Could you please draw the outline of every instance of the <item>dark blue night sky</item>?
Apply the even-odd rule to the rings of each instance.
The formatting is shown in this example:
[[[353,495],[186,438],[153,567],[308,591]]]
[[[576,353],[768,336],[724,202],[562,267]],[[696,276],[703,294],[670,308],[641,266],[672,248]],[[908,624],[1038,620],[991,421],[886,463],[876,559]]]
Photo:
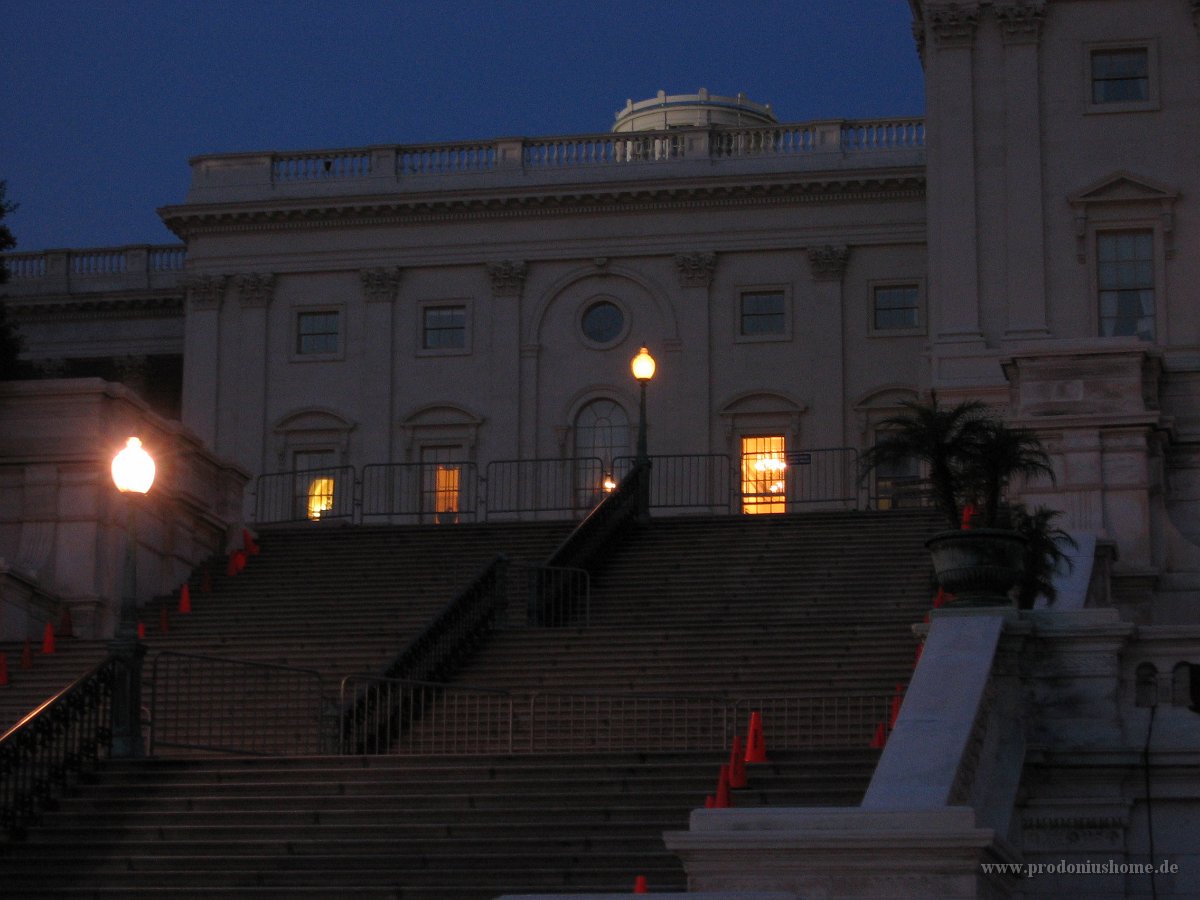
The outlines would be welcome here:
[[[188,186],[188,157],[208,152],[302,149],[606,131],[625,100],[707,89],[772,104],[781,121],[921,115],[925,104],[906,0],[608,0],[391,0],[312,2],[297,0],[1,0],[5,46],[0,55],[0,179],[8,180],[8,197],[22,207],[7,220],[23,250],[173,241],[154,210],[182,200]]]

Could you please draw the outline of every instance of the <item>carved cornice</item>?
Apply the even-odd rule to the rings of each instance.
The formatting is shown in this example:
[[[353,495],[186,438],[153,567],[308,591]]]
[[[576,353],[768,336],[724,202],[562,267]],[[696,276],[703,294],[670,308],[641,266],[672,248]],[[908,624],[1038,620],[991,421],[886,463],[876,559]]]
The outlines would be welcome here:
[[[395,301],[397,295],[403,270],[399,267],[365,269],[360,271],[361,282],[368,301],[390,303]]]
[[[264,308],[270,305],[274,297],[276,279],[274,274],[266,273],[244,273],[236,277],[236,283],[239,299],[243,308]]]
[[[186,292],[190,310],[215,310],[220,308],[228,278],[224,275],[190,275],[184,277],[181,282]]]
[[[13,321],[22,323],[55,322],[70,320],[93,320],[109,318],[154,318],[179,316],[183,309],[182,297],[177,293],[166,295],[126,297],[110,297],[96,296],[89,299],[70,299],[56,300],[7,298],[3,301],[7,312]]]
[[[837,281],[843,277],[850,255],[850,248],[846,246],[833,246],[828,245],[821,247],[813,247],[808,249],[808,255],[813,279],[820,281]]]
[[[973,45],[979,18],[979,3],[951,2],[940,5],[930,5],[926,10],[926,17],[937,47],[969,47]]]
[[[523,288],[527,275],[528,267],[524,261],[505,260],[487,263],[487,272],[490,280],[493,295],[497,297],[519,297]]]
[[[717,256],[715,252],[695,252],[676,254],[675,259],[680,287],[709,287],[716,266]]]
[[[993,6],[993,12],[1000,24],[1005,43],[1037,43],[1046,11],[1045,0],[997,0]]]
[[[926,193],[924,167],[905,167],[898,169],[831,174],[748,183],[660,184],[638,187],[597,188],[589,192],[490,196],[450,192],[437,196],[372,198],[316,198],[257,206],[227,204],[180,207],[163,211],[163,219],[173,231],[183,236],[210,233],[446,222],[479,222],[533,217],[708,209],[726,207],[757,207],[806,203],[922,199]]]

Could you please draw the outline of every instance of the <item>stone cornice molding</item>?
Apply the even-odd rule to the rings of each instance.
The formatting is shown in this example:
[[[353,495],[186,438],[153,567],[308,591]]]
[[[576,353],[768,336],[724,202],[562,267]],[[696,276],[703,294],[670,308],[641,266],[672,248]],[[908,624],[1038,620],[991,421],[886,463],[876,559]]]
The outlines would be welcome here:
[[[675,260],[680,287],[700,287],[705,288],[710,285],[717,261],[717,253],[709,251],[677,254]]]
[[[186,275],[181,281],[187,295],[189,310],[219,310],[223,297],[228,277],[224,275],[194,275]]]
[[[850,248],[846,246],[835,246],[828,245],[821,247],[812,247],[807,250],[813,279],[817,281],[840,281],[843,276],[850,257]]]
[[[487,263],[487,272],[491,285],[493,296],[500,297],[520,297],[528,272],[528,266],[524,261],[502,260]]]
[[[397,296],[402,273],[401,266],[366,269],[360,271],[361,282],[368,301],[389,303],[394,302]]]
[[[57,300],[7,298],[3,301],[7,312],[13,320],[21,323],[48,322],[58,322],[66,320],[93,320],[109,318],[142,318],[177,317],[183,311],[183,299],[178,293],[166,296],[132,297],[96,297],[89,299],[74,298]]]
[[[969,47],[973,46],[979,18],[979,3],[951,2],[946,4],[928,6],[925,14],[938,48]]]
[[[842,202],[920,199],[926,195],[924,167],[905,167],[895,169],[821,174],[812,177],[756,182],[629,186],[578,192],[492,196],[447,192],[441,196],[316,198],[256,206],[226,204],[180,207],[163,211],[164,222],[176,233],[185,236],[212,233],[444,222],[476,222],[511,219],[524,216],[551,216],[707,209],[718,207],[756,207],[819,202]]]
[[[236,283],[239,299],[243,308],[267,308],[274,298],[276,278],[274,274],[266,273],[244,273],[236,277]]]
[[[1037,43],[1040,37],[1040,31],[1046,12],[1045,0],[997,0],[993,6],[993,12],[1001,26],[1004,42],[1008,44]]]

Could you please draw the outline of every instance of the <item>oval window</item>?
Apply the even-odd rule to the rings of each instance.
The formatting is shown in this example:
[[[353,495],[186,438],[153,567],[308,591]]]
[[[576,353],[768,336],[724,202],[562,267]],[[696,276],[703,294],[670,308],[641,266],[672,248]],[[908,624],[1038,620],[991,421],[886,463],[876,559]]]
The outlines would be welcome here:
[[[585,335],[590,341],[600,344],[607,344],[613,342],[622,334],[625,320],[622,310],[615,304],[605,299],[594,303],[587,308],[582,317],[582,329]]]

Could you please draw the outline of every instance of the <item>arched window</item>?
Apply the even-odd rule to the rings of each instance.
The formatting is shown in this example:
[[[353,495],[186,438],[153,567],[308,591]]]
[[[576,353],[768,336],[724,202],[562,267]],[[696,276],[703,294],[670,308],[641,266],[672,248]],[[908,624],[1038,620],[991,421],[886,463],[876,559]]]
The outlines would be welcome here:
[[[613,489],[621,474],[615,471],[614,460],[630,454],[630,428],[628,415],[621,405],[610,399],[596,399],[586,404],[576,415],[574,426],[575,488],[578,505],[585,508],[592,505]]]

